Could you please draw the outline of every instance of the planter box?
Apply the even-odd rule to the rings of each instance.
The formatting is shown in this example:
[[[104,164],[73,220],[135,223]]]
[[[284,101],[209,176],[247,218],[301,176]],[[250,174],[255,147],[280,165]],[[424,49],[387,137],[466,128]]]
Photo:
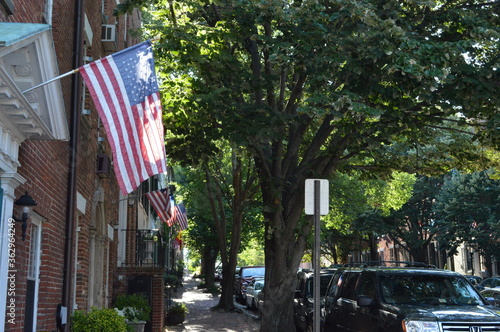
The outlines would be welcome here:
[[[185,316],[184,314],[176,313],[169,313],[167,316],[167,321],[168,325],[178,325],[184,322]]]
[[[127,324],[132,327],[134,332],[144,332],[144,329],[146,322],[142,322],[142,321],[140,322],[128,322]]]

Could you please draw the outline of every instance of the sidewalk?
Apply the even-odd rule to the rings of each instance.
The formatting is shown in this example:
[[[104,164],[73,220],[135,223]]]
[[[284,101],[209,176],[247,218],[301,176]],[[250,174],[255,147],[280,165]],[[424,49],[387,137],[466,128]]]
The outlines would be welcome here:
[[[202,289],[198,289],[197,286],[202,281],[189,277],[184,277],[183,284],[185,286],[174,295],[173,302],[178,303],[183,303],[188,307],[189,311],[183,324],[172,326],[166,326],[163,332],[189,331],[198,332],[212,331],[215,332],[258,332],[260,328],[260,324],[257,319],[244,313],[228,313],[209,310],[218,304],[219,296],[213,296],[209,293],[204,293]]]

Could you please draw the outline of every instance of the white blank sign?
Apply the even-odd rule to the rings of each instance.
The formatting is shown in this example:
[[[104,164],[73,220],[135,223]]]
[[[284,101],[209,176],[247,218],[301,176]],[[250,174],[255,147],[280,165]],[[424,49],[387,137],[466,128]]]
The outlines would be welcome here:
[[[314,189],[315,181],[319,181],[320,186],[319,191],[319,215],[327,215],[329,210],[329,181],[324,179],[305,179],[305,215],[314,215]]]

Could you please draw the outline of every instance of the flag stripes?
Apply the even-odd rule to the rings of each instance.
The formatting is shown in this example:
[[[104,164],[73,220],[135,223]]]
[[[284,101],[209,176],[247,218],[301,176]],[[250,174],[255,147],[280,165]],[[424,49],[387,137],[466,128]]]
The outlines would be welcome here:
[[[155,210],[158,216],[162,222],[167,222],[171,217],[171,210],[170,197],[168,189],[162,189],[160,190],[153,191],[145,194]]]
[[[183,204],[182,203],[178,205],[174,205],[173,209],[172,210],[172,216],[167,222],[168,226],[172,226],[175,224],[179,224],[181,230],[186,229],[188,226],[187,214]]]
[[[162,120],[162,111],[154,67],[153,53],[149,41],[134,46],[79,68],[80,73],[86,83],[105,129],[112,151],[115,171],[118,183],[122,192],[128,194],[139,186],[141,182],[153,175],[166,172],[164,137],[164,132]]]

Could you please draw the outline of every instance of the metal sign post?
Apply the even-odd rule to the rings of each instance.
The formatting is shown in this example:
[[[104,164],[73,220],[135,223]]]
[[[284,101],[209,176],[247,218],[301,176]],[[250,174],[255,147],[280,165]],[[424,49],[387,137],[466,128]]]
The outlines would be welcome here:
[[[313,261],[314,268],[313,313],[313,332],[320,332],[320,215],[324,215],[328,214],[329,197],[328,186],[328,180],[312,179],[307,179],[305,185],[305,213],[308,215],[314,214],[314,238]]]

